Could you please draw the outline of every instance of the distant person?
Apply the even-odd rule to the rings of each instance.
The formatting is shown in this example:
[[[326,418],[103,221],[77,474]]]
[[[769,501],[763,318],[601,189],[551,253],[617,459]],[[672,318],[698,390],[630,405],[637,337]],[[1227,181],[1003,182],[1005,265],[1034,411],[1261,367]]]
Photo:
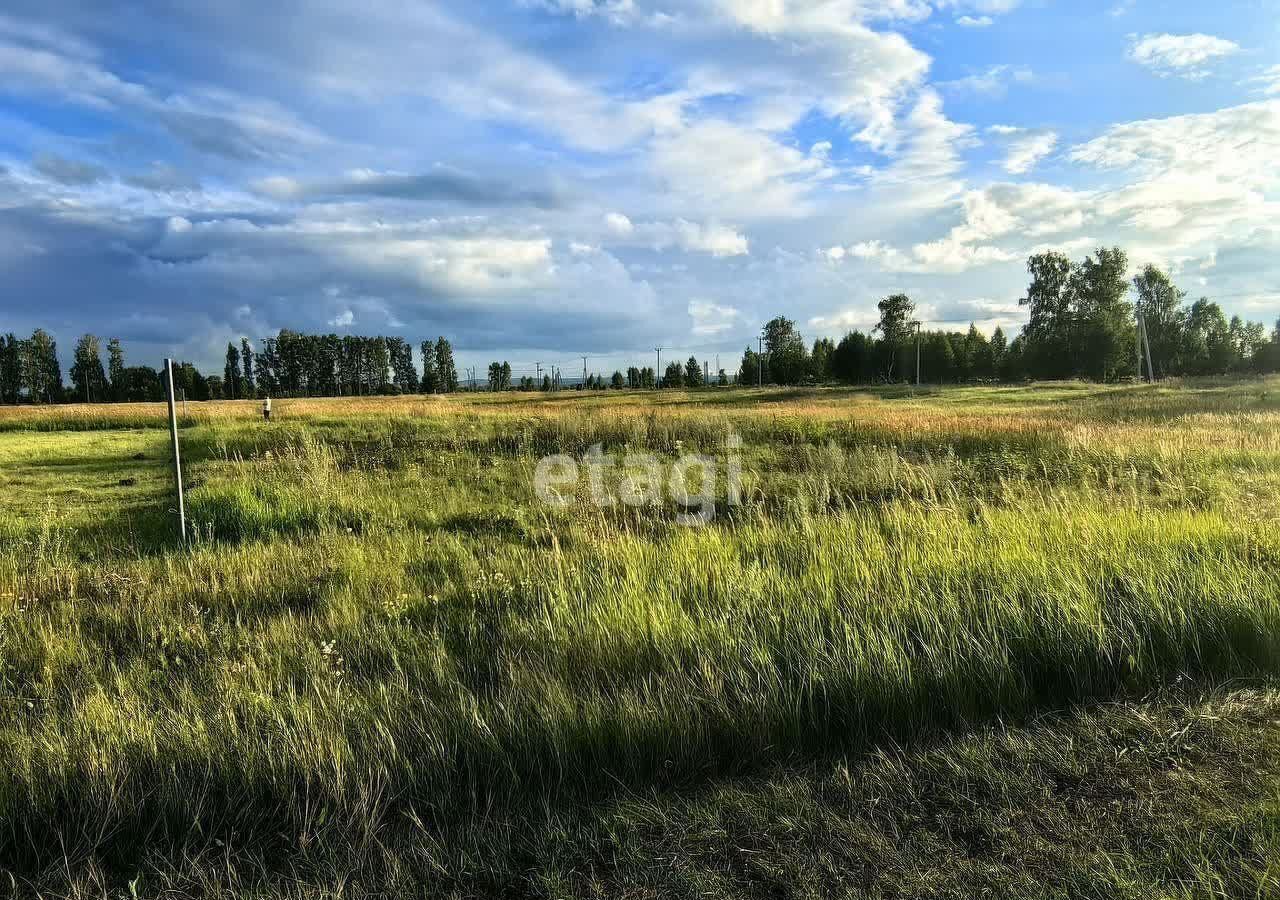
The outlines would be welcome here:
[[[264,421],[269,422],[271,418],[271,400],[269,396],[266,396],[263,401],[262,409]]]

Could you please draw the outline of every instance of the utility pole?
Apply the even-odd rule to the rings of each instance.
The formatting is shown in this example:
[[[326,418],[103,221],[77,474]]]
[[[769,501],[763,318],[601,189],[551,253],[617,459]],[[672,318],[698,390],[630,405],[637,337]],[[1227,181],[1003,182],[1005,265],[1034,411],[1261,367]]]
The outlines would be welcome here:
[[[704,360],[703,364],[704,368],[704,385],[709,384],[709,361]]]
[[[655,348],[657,355],[657,367],[655,370],[654,386],[656,390],[660,384],[661,374],[661,355],[662,347],[657,347]]]
[[[1136,370],[1137,377],[1140,382],[1143,378],[1143,318],[1140,306],[1135,306],[1136,319],[1135,324]]]
[[[921,383],[921,323],[918,321],[914,322],[916,332],[916,386],[919,387]]]
[[[583,364],[583,371],[582,386],[585,390],[587,383],[587,362],[588,356],[582,356]]]
[[[1142,346],[1145,348],[1148,374],[1148,378],[1151,383],[1154,383],[1154,372],[1148,335],[1145,323],[1145,317],[1139,313],[1139,320]],[[1141,365],[1141,358],[1138,363]]]
[[[541,381],[541,362],[539,361],[535,363],[537,376],[536,381],[540,387]]]
[[[166,392],[173,460],[173,464],[177,497],[177,507],[182,541],[185,543],[188,539],[186,525],[184,492],[183,487],[176,413],[172,361],[169,357],[164,360],[167,388]]]

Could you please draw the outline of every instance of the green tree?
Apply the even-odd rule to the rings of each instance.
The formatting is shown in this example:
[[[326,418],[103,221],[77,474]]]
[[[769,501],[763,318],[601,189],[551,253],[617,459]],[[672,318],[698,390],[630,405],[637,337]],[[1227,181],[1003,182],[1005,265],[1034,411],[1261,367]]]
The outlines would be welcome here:
[[[810,356],[810,372],[812,377],[820,383],[830,381],[833,377],[832,359],[835,348],[834,342],[829,338],[824,338],[815,339]]]
[[[908,374],[901,371],[907,367],[901,364],[905,358],[908,342],[915,325],[915,305],[906,294],[896,294],[883,298],[878,304],[880,319],[874,331],[880,333],[880,340],[877,346],[878,368],[884,378],[891,381]]]
[[[666,368],[662,381],[661,387],[666,388],[677,388],[682,385],[684,376],[684,370],[678,361],[671,361]]]
[[[111,385],[111,400],[120,400],[124,391],[123,374],[125,367],[125,361],[121,343],[118,338],[113,337],[108,340],[108,374]]]
[[[965,352],[969,367],[967,377],[971,380],[988,380],[995,377],[994,357],[991,344],[987,337],[972,322],[964,339],[965,347]]]
[[[28,340],[21,342],[19,349],[21,381],[26,387],[32,402],[53,403],[61,398],[63,388],[61,368],[57,355],[56,342],[44,329],[37,328]]]
[[[420,381],[420,391],[425,394],[434,394],[440,389],[440,382],[437,361],[437,354],[436,345],[431,340],[425,340],[420,343],[421,365],[422,371]]]
[[[990,343],[991,367],[992,377],[1001,380],[1006,380],[1005,365],[1008,352],[1008,340],[1002,328],[998,325],[993,331]]]
[[[1110,381],[1134,371],[1136,350],[1133,308],[1126,300],[1129,288],[1127,255],[1118,248],[1100,248],[1076,267],[1072,273],[1070,294],[1074,303],[1075,349],[1078,365],[1076,373],[1103,381]]]
[[[242,395],[247,398],[256,397],[257,393],[254,378],[254,354],[247,337],[241,337],[241,343],[240,358],[242,370],[240,388]]]
[[[1182,372],[1184,366],[1183,355],[1186,348],[1187,311],[1184,306],[1185,292],[1176,287],[1165,273],[1154,265],[1147,265],[1141,273],[1132,280],[1136,297],[1135,310],[1143,316],[1154,370],[1158,378]]]
[[[12,332],[0,339],[0,403],[17,404],[22,386],[22,371],[20,357],[20,342]]]
[[[451,393],[458,389],[458,375],[450,342],[445,337],[441,336],[437,340],[435,357],[439,390],[445,393]]]
[[[1070,259],[1063,254],[1050,251],[1029,257],[1027,267],[1032,279],[1026,296],[1018,301],[1029,308],[1029,321],[1023,330],[1025,362],[1034,378],[1066,378],[1075,371],[1071,343],[1072,329],[1072,294],[1071,287],[1073,267]]]
[[[766,384],[771,383],[771,379],[767,357],[749,346],[745,350],[739,369],[741,382],[748,385]]]
[[[611,388],[616,389],[622,389],[625,385],[624,375],[619,371],[615,371],[611,379]]]
[[[99,338],[91,334],[85,334],[78,340],[73,355],[73,363],[69,373],[73,384],[74,396],[77,401],[92,402],[95,398],[99,403],[107,399],[108,383],[101,359],[101,346]]]
[[[240,356],[239,351],[234,344],[229,342],[226,351],[223,380],[224,386],[224,393],[227,399],[239,399],[241,395]]]
[[[1205,375],[1210,374],[1224,374],[1231,369],[1233,352],[1229,325],[1220,307],[1205,297],[1194,302],[1188,312],[1184,346],[1187,370],[1189,374]]]
[[[875,344],[871,337],[859,331],[850,331],[843,337],[832,352],[831,363],[832,374],[840,382],[852,384],[864,384],[874,382],[876,369]]]
[[[702,369],[696,357],[691,355],[685,363],[684,376],[684,385],[688,388],[694,388],[702,386],[703,380],[703,374]]]
[[[774,383],[788,385],[801,383],[810,374],[808,354],[803,338],[795,329],[795,322],[779,315],[764,325],[763,334],[769,380]]]

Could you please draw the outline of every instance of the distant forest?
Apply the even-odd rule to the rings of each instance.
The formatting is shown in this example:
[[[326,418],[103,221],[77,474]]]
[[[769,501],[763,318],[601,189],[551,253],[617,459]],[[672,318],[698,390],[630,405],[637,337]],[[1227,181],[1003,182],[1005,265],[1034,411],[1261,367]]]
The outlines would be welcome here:
[[[1129,282],[1127,257],[1120,248],[1102,249],[1078,262],[1056,251],[1033,255],[1027,263],[1032,282],[1020,304],[1028,308],[1029,321],[1011,342],[998,326],[989,338],[972,324],[966,332],[921,329],[912,299],[899,293],[879,301],[880,323],[870,332],[850,331],[838,342],[823,337],[808,346],[792,321],[780,315],[764,325],[759,349],[747,347],[736,373],[711,372],[693,356],[668,363],[660,378],[653,367],[632,367],[607,379],[593,374],[574,387],[590,389],[699,387],[708,384],[868,384],[902,382],[954,383],[1077,378],[1104,381],[1146,376],[1260,374],[1280,371],[1280,318],[1269,335],[1264,324],[1226,317],[1218,304],[1204,297],[1191,303],[1165,272],[1150,265]],[[223,372],[206,376],[186,361],[175,366],[175,387],[191,400],[454,392],[461,387],[452,348],[446,337],[421,342],[416,363],[412,345],[402,338],[303,334],[285,329],[253,347],[247,338],[228,344]],[[28,338],[0,337],[0,403],[155,401],[164,398],[163,371],[143,366],[127,366],[119,339],[106,342],[107,366],[103,367],[101,339],[88,333],[77,341],[66,386],[53,337],[39,328]],[[489,390],[555,390],[562,387],[559,372],[513,382],[510,363],[494,361],[482,386]]]

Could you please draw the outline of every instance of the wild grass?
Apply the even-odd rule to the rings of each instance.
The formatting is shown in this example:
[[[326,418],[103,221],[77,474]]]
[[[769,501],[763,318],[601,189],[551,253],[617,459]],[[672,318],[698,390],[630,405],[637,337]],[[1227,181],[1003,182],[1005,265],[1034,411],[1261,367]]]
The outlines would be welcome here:
[[[1177,681],[1207,684],[1280,675],[1280,392],[1276,381],[1139,388],[962,389],[916,394],[844,392],[545,398],[482,397],[286,405],[271,425],[230,414],[195,418],[184,430],[194,543],[179,549],[165,502],[165,433],[157,430],[85,432],[19,428],[0,436],[0,863],[26,889],[118,890],[143,870],[215,893],[230,884],[282,894],[281,871],[311,879],[318,896],[352,871],[364,892],[419,885],[470,893],[614,894],[606,880],[639,872],[633,862],[581,861],[604,836],[592,810],[626,797],[672,797],[893,745],[914,746],[1000,718],[1015,720],[1086,701],[1139,695]],[[701,529],[677,526],[673,508],[595,507],[582,483],[567,508],[539,504],[530,481],[543,453],[650,449],[666,462],[694,448],[723,458],[728,432],[741,435],[745,504],[733,507],[719,484],[716,521]],[[1206,889],[1229,862],[1248,863],[1257,889],[1275,882],[1275,868],[1206,831],[1208,862],[1184,852],[1167,872],[1201,869]],[[1264,854],[1277,848],[1266,786],[1258,781],[1250,836]],[[731,896],[740,876],[688,854],[699,883]],[[804,807],[791,789],[753,802],[779,816]],[[1232,747],[1275,747],[1258,723],[1231,737]],[[1007,749],[988,748],[947,764],[980,770]],[[1157,870],[1142,869],[1131,882],[1173,892]],[[525,858],[559,845],[577,864]],[[1035,885],[1009,877],[1000,889],[1033,897]],[[651,846],[643,835],[622,839],[622,857]],[[645,830],[639,810],[607,827]],[[1052,739],[1036,737],[1036,765],[1047,763]],[[1135,844],[1107,877],[1139,862]],[[580,836],[558,845],[557,827]],[[272,870],[269,859],[306,862]],[[1204,822],[1222,813],[1206,801]]]

